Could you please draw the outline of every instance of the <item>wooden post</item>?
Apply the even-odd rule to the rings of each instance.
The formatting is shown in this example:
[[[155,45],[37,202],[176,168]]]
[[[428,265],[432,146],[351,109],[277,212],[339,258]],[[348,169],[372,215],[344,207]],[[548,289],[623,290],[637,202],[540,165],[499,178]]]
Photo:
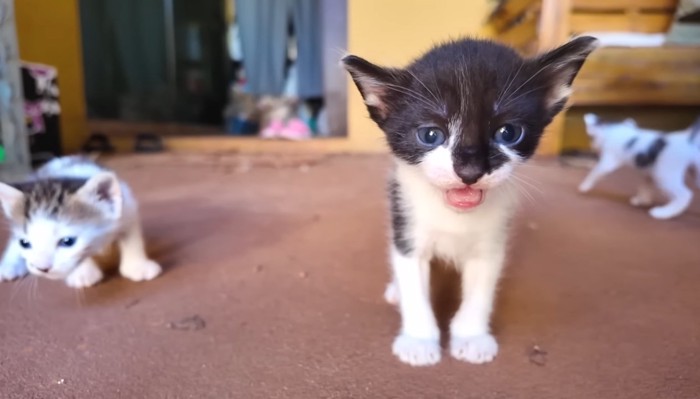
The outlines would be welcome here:
[[[569,18],[571,7],[571,0],[542,0],[541,11],[538,33],[538,52],[542,52],[550,50],[566,42],[570,33],[569,22]],[[566,109],[557,115],[547,129],[541,145],[539,147],[538,153],[542,155],[559,155],[562,150],[563,138],[565,127],[565,115]]]
[[[0,181],[12,181],[20,178],[30,171],[30,155],[23,108],[23,96],[18,47],[16,33],[14,11],[14,0],[0,0],[0,141],[5,153],[4,159],[0,164]]]

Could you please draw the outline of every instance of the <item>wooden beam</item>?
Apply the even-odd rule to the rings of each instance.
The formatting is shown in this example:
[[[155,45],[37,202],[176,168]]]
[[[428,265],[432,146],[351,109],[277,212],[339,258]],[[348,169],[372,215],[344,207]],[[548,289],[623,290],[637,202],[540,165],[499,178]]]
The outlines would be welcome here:
[[[658,33],[667,31],[672,21],[672,14],[641,14],[631,15],[630,13],[610,14],[588,13],[575,13],[570,16],[570,33],[596,32],[603,31],[653,33]]]
[[[608,11],[623,10],[629,8],[638,8],[642,10],[675,10],[677,6],[678,0],[572,0],[572,6],[574,10],[597,11]]]

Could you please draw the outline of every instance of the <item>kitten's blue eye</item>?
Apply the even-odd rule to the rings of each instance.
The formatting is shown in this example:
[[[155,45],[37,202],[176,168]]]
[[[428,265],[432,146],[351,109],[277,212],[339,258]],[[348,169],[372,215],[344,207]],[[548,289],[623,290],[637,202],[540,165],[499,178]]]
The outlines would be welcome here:
[[[524,130],[522,126],[510,124],[505,124],[496,130],[494,135],[494,139],[496,143],[501,144],[507,146],[512,146],[520,143],[524,136]]]
[[[31,246],[30,242],[25,239],[20,239],[19,242],[20,246],[25,249],[27,249],[31,248]]]
[[[417,137],[420,142],[425,145],[432,148],[436,147],[444,143],[446,139],[446,137],[442,130],[434,127],[426,127],[424,128],[419,128],[417,131]]]
[[[70,247],[74,245],[76,241],[76,238],[74,237],[65,237],[61,239],[60,239],[58,243],[58,246],[61,247]]]

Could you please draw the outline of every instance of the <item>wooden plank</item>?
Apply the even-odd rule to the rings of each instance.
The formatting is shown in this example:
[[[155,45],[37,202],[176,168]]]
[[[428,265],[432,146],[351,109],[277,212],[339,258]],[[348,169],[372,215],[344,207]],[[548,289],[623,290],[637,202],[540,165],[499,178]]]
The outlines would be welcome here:
[[[503,32],[513,25],[514,22],[524,14],[528,12],[533,12],[534,10],[529,9],[539,7],[539,0],[510,0],[498,7],[490,17],[489,22],[494,28],[499,33]]]
[[[577,106],[596,105],[631,105],[678,106],[700,106],[700,86],[690,86],[686,84],[660,84],[656,86],[641,87],[630,84],[610,84],[603,87],[584,87],[582,88],[577,85],[572,98],[572,104]]]
[[[575,33],[609,31],[618,31],[648,33],[665,33],[668,29],[671,23],[672,18],[670,14],[638,14],[633,16],[626,14],[606,14],[584,13],[577,13],[570,16],[570,32]]]
[[[572,6],[574,10],[599,11],[613,11],[634,8],[642,10],[675,10],[677,6],[678,0],[572,0],[573,2]]]
[[[684,47],[663,47],[659,48],[602,48],[592,54],[582,68],[574,84],[573,104],[578,105],[700,105],[700,48]]]

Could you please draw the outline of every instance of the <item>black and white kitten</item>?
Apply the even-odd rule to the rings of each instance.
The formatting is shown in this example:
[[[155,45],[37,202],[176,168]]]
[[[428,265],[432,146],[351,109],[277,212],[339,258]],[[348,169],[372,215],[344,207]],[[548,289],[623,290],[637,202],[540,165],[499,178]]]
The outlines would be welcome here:
[[[493,42],[467,39],[440,45],[403,69],[380,67],[352,54],[342,60],[362,95],[371,117],[385,133],[395,164],[389,187],[393,227],[391,261],[394,276],[385,294],[388,301],[399,305],[402,318],[402,329],[393,344],[393,352],[401,361],[416,366],[436,364],[440,359],[439,332],[429,298],[429,265],[432,258],[437,257],[450,261],[462,272],[462,303],[450,326],[450,352],[455,358],[472,363],[490,362],[499,349],[489,326],[496,287],[504,261],[508,222],[514,210],[514,197],[506,184],[517,166],[533,155],[545,128],[563,108],[571,91],[571,85],[585,59],[596,46],[596,38],[580,37],[556,49],[530,59],[523,58],[512,49]]]

